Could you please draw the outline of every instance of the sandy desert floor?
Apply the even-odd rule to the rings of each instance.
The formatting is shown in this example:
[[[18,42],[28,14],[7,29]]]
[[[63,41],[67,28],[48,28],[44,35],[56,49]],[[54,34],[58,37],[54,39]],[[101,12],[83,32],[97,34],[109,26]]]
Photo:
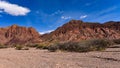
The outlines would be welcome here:
[[[109,48],[105,51],[101,52],[96,52],[82,53],[60,52],[50,52],[46,50],[40,50],[32,48],[29,49],[31,50],[16,50],[13,48],[8,48],[6,49],[0,49],[0,68],[120,68],[120,48]]]

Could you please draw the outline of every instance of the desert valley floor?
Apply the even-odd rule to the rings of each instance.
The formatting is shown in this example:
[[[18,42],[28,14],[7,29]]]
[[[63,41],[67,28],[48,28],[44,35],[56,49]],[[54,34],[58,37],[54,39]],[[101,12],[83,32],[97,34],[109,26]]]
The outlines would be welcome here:
[[[0,68],[119,68],[120,66],[120,48],[109,48],[105,51],[101,52],[96,52],[82,53],[60,52],[50,52],[46,50],[42,50],[31,48],[29,49],[31,50],[16,50],[13,48],[9,48],[5,49],[0,49]]]

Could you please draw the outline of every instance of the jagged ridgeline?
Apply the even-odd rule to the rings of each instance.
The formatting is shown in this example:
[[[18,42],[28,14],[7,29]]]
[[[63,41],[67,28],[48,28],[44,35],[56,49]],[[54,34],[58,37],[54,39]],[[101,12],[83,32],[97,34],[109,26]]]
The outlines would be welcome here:
[[[3,44],[9,45],[12,44],[21,44],[34,43],[40,43],[41,41],[39,37],[40,37],[40,35],[35,29],[31,27],[27,28],[28,27],[22,27],[17,25],[13,25],[5,28],[0,28],[0,43]]]
[[[76,41],[87,40],[96,38],[100,39],[104,38],[109,39],[119,39],[120,37],[120,22],[118,22],[110,21],[103,24],[90,22],[84,22],[80,20],[72,20],[62,26],[58,28],[54,31],[49,34],[46,34],[41,37],[46,41],[46,40],[49,41]]]
[[[109,39],[120,39],[120,22],[116,22],[112,21],[104,23],[105,24],[96,23],[88,22],[84,22],[80,20],[72,20],[62,26],[57,28],[56,30],[48,34],[40,35],[34,28],[30,27],[26,28],[28,27],[22,27],[17,25],[13,25],[5,28],[0,28],[0,43],[3,44],[9,45],[14,44],[27,44],[34,43],[32,44],[36,43],[51,42],[58,41],[60,42],[65,41],[63,42],[68,41],[76,41],[87,40],[96,38],[100,39],[104,38]]]

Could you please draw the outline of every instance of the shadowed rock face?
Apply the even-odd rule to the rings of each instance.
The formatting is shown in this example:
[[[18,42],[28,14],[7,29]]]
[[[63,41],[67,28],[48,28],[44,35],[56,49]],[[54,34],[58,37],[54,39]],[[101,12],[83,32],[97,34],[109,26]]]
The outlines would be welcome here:
[[[95,23],[85,22],[78,20],[73,20],[71,21],[66,24],[65,24],[62,26],[58,28],[54,31],[49,34],[46,34],[42,36],[42,39],[46,41],[46,40],[51,41],[77,41],[90,39],[99,38],[115,39],[116,39],[120,38],[120,22],[112,22],[114,21],[107,22],[103,24]]]
[[[17,26],[18,25],[12,25],[12,26],[5,28],[0,28],[0,43],[3,44],[23,44],[32,43],[36,43],[41,42],[40,37],[39,39],[40,35],[39,34],[34,28],[30,27],[29,28]]]

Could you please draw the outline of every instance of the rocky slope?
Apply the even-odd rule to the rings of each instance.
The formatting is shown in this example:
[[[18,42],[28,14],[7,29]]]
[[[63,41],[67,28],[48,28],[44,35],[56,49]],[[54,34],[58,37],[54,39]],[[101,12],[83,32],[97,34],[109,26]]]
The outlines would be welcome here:
[[[119,39],[120,37],[120,22],[116,22],[112,21],[104,23],[105,24],[93,23],[89,22],[85,22],[78,20],[71,20],[71,21],[58,28],[54,31],[48,34],[40,35],[34,28],[30,27],[28,28],[15,25],[10,26],[6,28],[0,28],[0,44],[4,44],[8,45],[15,44],[22,44],[39,43],[48,41],[47,42],[59,41],[63,42],[61,41],[77,41],[90,39],[99,38],[115,39]]]
[[[115,39],[116,39],[120,38],[120,22],[112,22],[114,21],[107,22],[103,24],[95,23],[88,22],[84,22],[79,20],[71,20],[71,21],[58,28],[54,31],[49,34],[46,34],[42,36],[42,39],[45,41],[77,41],[90,39],[99,38]]]
[[[39,34],[34,28],[30,27],[28,28],[15,25],[12,25],[12,26],[5,28],[0,28],[0,43],[3,44],[8,44],[6,45],[11,44],[22,44],[33,43],[37,43],[41,42],[40,37],[39,39],[40,35]]]

